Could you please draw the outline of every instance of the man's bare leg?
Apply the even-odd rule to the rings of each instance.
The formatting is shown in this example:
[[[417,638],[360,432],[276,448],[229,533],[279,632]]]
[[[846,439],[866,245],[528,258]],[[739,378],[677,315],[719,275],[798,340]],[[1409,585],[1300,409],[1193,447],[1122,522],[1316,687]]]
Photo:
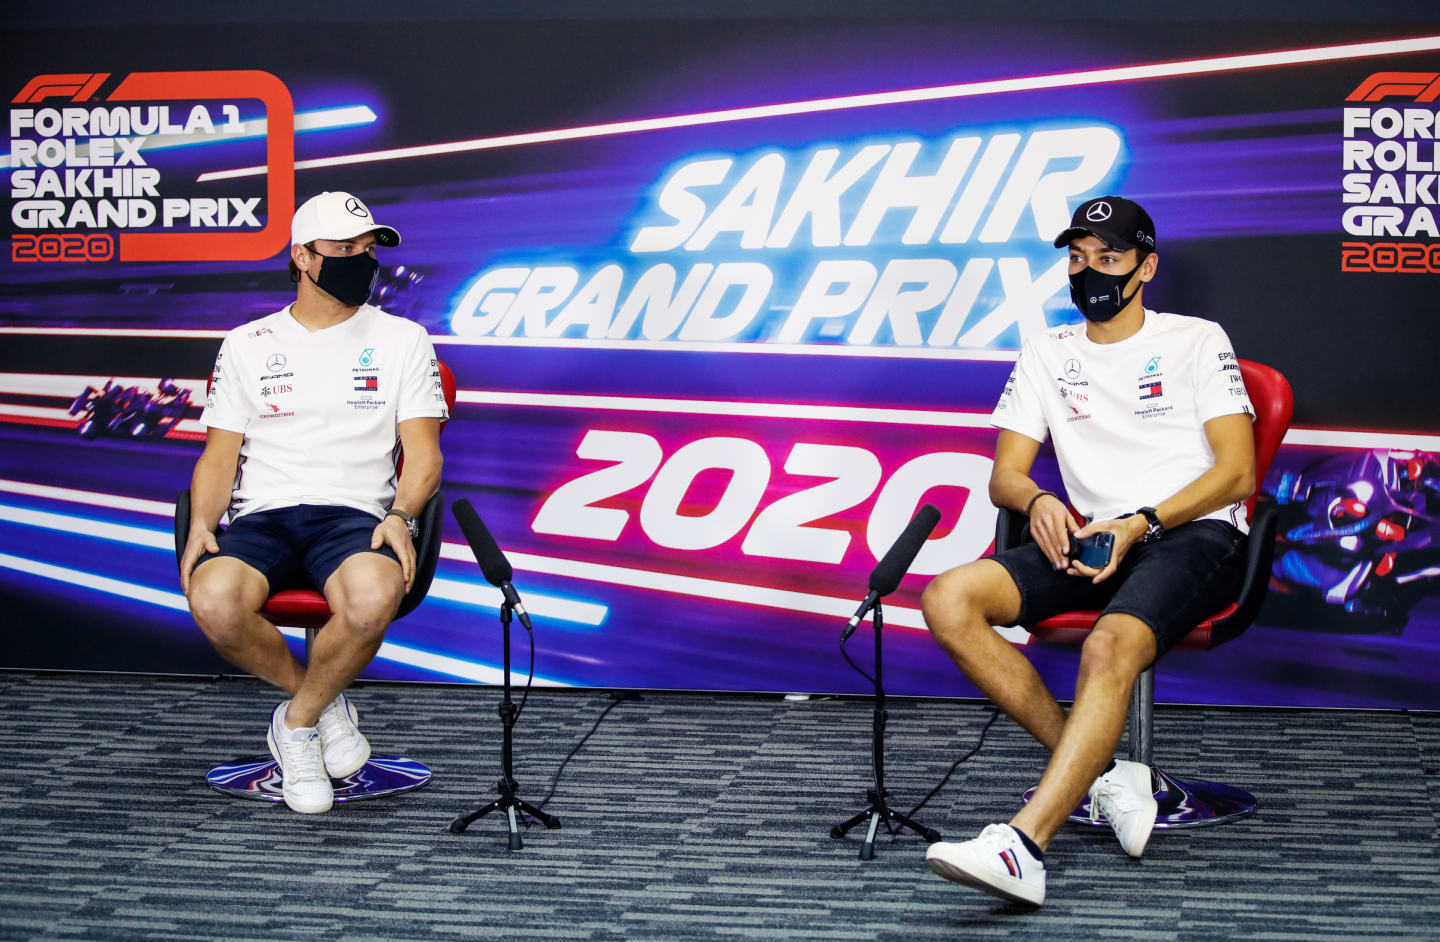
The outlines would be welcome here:
[[[1132,687],[1139,674],[1153,661],[1156,652],[1155,635],[1143,621],[1130,615],[1112,614],[1100,618],[1083,646],[1074,704],[1045,772],[1030,802],[1009,823],[1031,838],[1043,850],[1110,761],[1119,742],[1125,724]]]
[[[1015,583],[1003,566],[987,558],[945,572],[928,585],[922,598],[922,610],[933,637],[957,664],[968,679],[1052,752],[1060,744],[1066,724],[1066,715],[1027,658],[1012,644],[999,635],[992,626],[1013,624],[1019,614],[1021,598]]]
[[[404,585],[400,565],[389,557],[377,553],[363,552],[348,557],[326,582],[324,593],[334,614],[318,634],[310,653],[310,662],[302,683],[294,693],[284,721],[291,729],[314,726],[325,707],[350,685],[374,657],[404,595]]]
[[[284,637],[274,625],[258,613],[269,596],[268,582],[262,573],[237,558],[217,556],[196,567],[191,577],[188,600],[193,617],[220,654],[232,664],[293,694],[301,688],[307,671],[293,656]]]

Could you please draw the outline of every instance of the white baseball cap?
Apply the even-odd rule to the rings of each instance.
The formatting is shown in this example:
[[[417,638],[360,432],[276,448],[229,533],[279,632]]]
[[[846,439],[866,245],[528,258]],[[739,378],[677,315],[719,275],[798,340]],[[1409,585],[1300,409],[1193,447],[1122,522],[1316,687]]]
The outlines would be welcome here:
[[[326,191],[307,200],[296,210],[292,222],[292,244],[306,245],[317,239],[340,241],[351,239],[368,232],[374,232],[378,245],[392,247],[400,244],[400,234],[393,228],[377,224],[366,205],[352,194],[342,191]]]

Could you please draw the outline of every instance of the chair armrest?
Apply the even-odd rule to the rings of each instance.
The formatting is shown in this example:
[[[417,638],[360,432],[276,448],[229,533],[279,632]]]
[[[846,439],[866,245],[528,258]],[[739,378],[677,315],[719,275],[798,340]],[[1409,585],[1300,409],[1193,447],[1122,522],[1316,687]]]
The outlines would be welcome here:
[[[1232,640],[1248,628],[1258,614],[1266,596],[1271,576],[1278,519],[1278,511],[1274,505],[1266,504],[1257,508],[1247,541],[1246,569],[1235,611],[1228,616],[1213,623],[1211,647]]]
[[[178,568],[188,541],[191,513],[191,495],[189,489],[181,491],[177,499],[174,518],[174,534],[177,568]]]
[[[997,512],[995,536],[995,552],[1000,552],[1020,545],[1028,540],[1028,533],[1025,528],[1028,521],[1025,515],[1006,507],[1000,507]]]
[[[403,599],[396,615],[397,619],[411,612],[423,601],[433,580],[438,563],[443,533],[443,520],[446,501],[443,492],[437,492],[427,502],[418,519],[419,534],[415,541],[416,556],[414,580],[411,588]]]

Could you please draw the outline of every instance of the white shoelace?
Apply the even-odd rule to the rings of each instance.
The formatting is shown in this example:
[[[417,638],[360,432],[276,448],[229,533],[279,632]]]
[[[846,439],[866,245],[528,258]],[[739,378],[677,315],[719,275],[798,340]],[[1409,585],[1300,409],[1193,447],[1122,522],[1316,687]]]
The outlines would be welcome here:
[[[1090,815],[1092,823],[1100,823],[1102,810],[1107,818],[1113,822],[1119,815],[1138,810],[1140,806],[1138,798],[1131,790],[1118,784],[1102,780],[1097,786],[1091,802]]]
[[[316,724],[323,739],[331,739],[342,736],[348,737],[351,733],[348,712],[343,709],[341,700],[338,696],[323,711]]]
[[[323,758],[319,744],[318,732],[306,738],[298,739],[287,737],[282,746],[285,756],[283,775],[294,782],[323,778],[329,779],[324,771]]]
[[[1016,841],[1012,830],[1008,825],[993,824],[987,826],[976,839],[977,843],[981,849],[998,853],[1010,848]]]

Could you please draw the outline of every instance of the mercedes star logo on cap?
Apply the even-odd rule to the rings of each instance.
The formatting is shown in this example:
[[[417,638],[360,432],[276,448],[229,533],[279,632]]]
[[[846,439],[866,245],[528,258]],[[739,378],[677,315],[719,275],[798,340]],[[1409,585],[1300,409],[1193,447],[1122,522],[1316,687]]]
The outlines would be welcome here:
[[[361,217],[367,217],[370,215],[365,207],[357,198],[352,197],[345,202],[345,207],[351,214]]]
[[[1093,222],[1100,221],[1104,221],[1110,218],[1112,212],[1111,207],[1108,202],[1100,201],[1092,205],[1088,210],[1086,214],[1086,219]]]

